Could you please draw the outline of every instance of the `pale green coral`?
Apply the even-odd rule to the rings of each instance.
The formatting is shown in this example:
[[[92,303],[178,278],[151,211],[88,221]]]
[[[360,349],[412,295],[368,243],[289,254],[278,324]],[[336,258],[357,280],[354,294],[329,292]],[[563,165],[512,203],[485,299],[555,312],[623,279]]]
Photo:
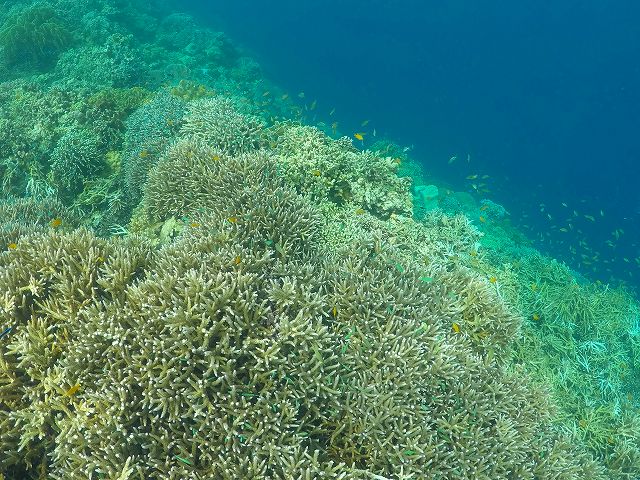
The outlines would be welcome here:
[[[246,153],[259,149],[264,143],[264,126],[258,118],[241,114],[229,99],[220,96],[192,101],[189,105],[181,129],[181,134],[195,137],[206,143],[219,152],[231,155]]]
[[[510,371],[475,336],[483,328],[497,344],[509,341],[510,329],[518,323],[469,272],[450,272],[426,282],[412,266],[389,268],[397,261],[393,253],[358,241],[326,253],[320,241],[320,218],[305,198],[297,196],[274,171],[274,161],[263,154],[213,159],[209,147],[193,139],[183,139],[153,170],[144,196],[149,215],[158,219],[185,214],[198,220],[156,251],[137,240],[98,240],[87,232],[26,237],[17,249],[0,255],[3,317],[13,328],[0,352],[0,398],[3,435],[0,463],[5,471],[27,476],[42,466],[53,479],[137,474],[149,478],[219,478],[384,478],[406,475],[428,478],[548,478],[553,477],[605,479],[599,466],[553,431],[547,399],[520,370]],[[187,185],[193,194],[185,196],[179,185]],[[452,321],[462,324],[459,334],[451,328]],[[15,454],[22,444],[25,454]]]
[[[104,167],[100,138],[93,132],[87,129],[75,128],[65,133],[58,141],[51,154],[51,183],[56,186],[61,194],[72,195],[79,193],[82,189],[84,180],[90,177]]]
[[[328,201],[339,204],[349,203],[360,207],[382,218],[388,218],[393,214],[411,216],[412,208],[409,178],[401,178],[397,176],[398,162],[390,157],[380,157],[369,151],[360,151],[354,148],[350,139],[345,137],[335,140],[329,137],[317,128],[287,123],[280,123],[270,128],[271,145],[279,159],[281,173],[298,191],[321,201]]]
[[[58,218],[61,222],[60,228],[64,230],[77,226],[78,220],[75,215],[58,200],[54,197],[38,198],[29,197],[25,198],[8,197],[0,200],[0,236],[0,251],[7,249],[9,244],[15,244],[23,236],[36,232],[42,232],[51,228],[51,222]]]
[[[578,438],[607,466],[610,478],[631,479],[640,467],[640,436],[632,426],[637,423],[638,404],[635,396],[638,391],[636,353],[632,333],[639,306],[626,291],[589,283],[578,277],[566,266],[531,249],[510,245],[505,236],[501,242],[483,242],[490,246],[486,260],[501,267],[493,270],[489,269],[487,275],[495,275],[497,286],[507,302],[524,316],[523,338],[515,352],[515,359],[536,376],[548,384],[559,409],[556,419],[559,428]]]

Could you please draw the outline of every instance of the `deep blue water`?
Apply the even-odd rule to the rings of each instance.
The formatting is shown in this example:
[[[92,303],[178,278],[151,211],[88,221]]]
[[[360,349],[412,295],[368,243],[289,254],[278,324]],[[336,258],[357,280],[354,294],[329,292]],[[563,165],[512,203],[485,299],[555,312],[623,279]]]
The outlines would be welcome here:
[[[607,281],[612,276],[640,283],[640,270],[634,259],[640,255],[640,166],[640,2],[627,0],[613,2],[565,0],[538,0],[475,2],[469,0],[337,1],[192,1],[184,5],[209,25],[220,29],[254,53],[269,78],[294,93],[304,91],[307,99],[317,99],[319,120],[331,121],[328,112],[335,107],[341,130],[348,134],[362,130],[361,121],[371,119],[368,128],[414,148],[413,155],[424,164],[428,172],[459,190],[470,188],[464,177],[475,173],[490,175],[490,194],[485,195],[504,205],[512,214],[513,221],[529,231],[532,237],[545,236],[540,248],[567,261],[591,277]],[[612,264],[577,265],[567,253],[570,244],[589,256],[595,253]],[[559,232],[570,217],[573,231]],[[446,162],[453,155],[472,161]],[[584,239],[587,249],[577,244]],[[618,240],[611,234],[618,229]],[[615,247],[605,245],[611,239]]]

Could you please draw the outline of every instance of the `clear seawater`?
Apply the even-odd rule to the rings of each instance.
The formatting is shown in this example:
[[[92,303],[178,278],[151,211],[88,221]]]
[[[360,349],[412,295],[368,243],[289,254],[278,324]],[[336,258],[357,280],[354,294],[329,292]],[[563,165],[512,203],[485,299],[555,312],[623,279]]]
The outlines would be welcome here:
[[[513,223],[521,227],[542,251],[562,260],[592,280],[626,283],[637,290],[640,280],[640,204],[640,135],[640,28],[640,3],[629,0],[611,2],[566,0],[553,2],[540,0],[473,2],[467,0],[337,1],[310,2],[287,0],[264,2],[241,0],[232,2],[193,1],[181,4],[207,23],[220,28],[255,54],[267,75],[284,88],[305,92],[307,99],[317,99],[317,121],[328,121],[332,108],[344,132],[361,131],[361,121],[370,120],[367,128],[409,147],[429,173],[449,183],[455,190],[474,189],[467,175],[489,175],[487,196],[509,210]],[[448,161],[453,155],[459,158],[450,165]]]

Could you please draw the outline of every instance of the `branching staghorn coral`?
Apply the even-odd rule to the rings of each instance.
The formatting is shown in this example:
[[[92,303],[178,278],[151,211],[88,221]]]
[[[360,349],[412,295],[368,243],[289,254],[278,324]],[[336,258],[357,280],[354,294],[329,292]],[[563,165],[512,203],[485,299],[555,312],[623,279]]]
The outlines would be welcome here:
[[[61,54],[56,64],[54,75],[61,80],[56,82],[82,89],[109,88],[113,87],[120,88],[132,87],[140,84],[148,68],[142,60],[139,46],[132,35],[119,32],[115,33],[112,32],[105,40],[97,45],[92,45],[83,36],[83,41],[76,48],[70,49]]]
[[[265,246],[281,257],[289,257],[317,247],[312,241],[320,223],[320,217],[307,202],[296,195],[276,173],[277,164],[263,153],[248,154],[236,157],[221,155],[197,138],[184,138],[171,147],[165,156],[152,171],[145,190],[143,205],[151,223],[164,222],[172,218],[183,219],[189,228],[200,228],[199,224],[221,222],[232,225],[235,229],[252,232],[251,241]]]
[[[100,139],[95,133],[87,129],[72,128],[59,139],[51,155],[51,170],[52,182],[63,195],[72,195],[80,192],[83,184],[83,179],[90,177],[102,167],[102,157],[100,149],[101,144]]]
[[[10,198],[0,199],[0,241],[0,251],[7,249],[9,245],[16,243],[21,236],[31,233],[44,231],[53,228],[50,223],[56,219],[60,220],[60,227],[65,230],[69,227],[77,226],[77,217],[58,200],[52,197],[37,199],[31,197],[23,198]]]
[[[361,152],[354,148],[350,139],[346,137],[334,140],[315,127],[292,124],[288,122],[280,122],[269,129],[270,143],[279,160],[281,173],[299,192],[310,196],[317,201],[328,201],[341,205],[347,203],[364,209],[377,216],[386,219],[395,214],[411,216],[410,178],[397,177],[398,161],[390,157],[380,157],[369,151]]]
[[[622,289],[588,283],[578,278],[568,267],[529,248],[520,248],[518,258],[489,248],[485,260],[503,266],[491,273],[505,301],[524,317],[522,340],[517,343],[513,360],[547,384],[559,411],[554,420],[558,429],[582,442],[608,469],[607,474],[612,479],[634,479],[640,469],[640,436],[634,428],[638,418],[636,361],[637,347],[633,340],[633,323],[638,307],[632,297]]]
[[[126,131],[124,139],[121,170],[125,189],[130,199],[131,207],[135,206],[140,200],[143,188],[149,171],[173,140],[176,134],[185,111],[185,105],[183,101],[175,97],[165,90],[161,90],[148,101],[130,115],[126,121]]]
[[[69,390],[77,383],[76,371],[71,378],[61,369],[60,362],[73,347],[78,326],[78,312],[91,303],[116,299],[124,286],[135,278],[141,265],[148,261],[150,253],[140,242],[130,241],[126,243],[99,240],[86,231],[80,230],[65,235],[51,229],[48,233],[27,235],[19,240],[16,248],[0,254],[0,321],[3,327],[12,329],[3,339],[0,348],[0,427],[3,456],[0,460],[0,471],[11,472],[14,478],[28,478],[26,471],[46,470],[46,453],[52,453],[59,421],[66,415],[73,416],[75,406]]]
[[[51,479],[111,477],[128,478],[400,478],[502,479],[529,478],[605,479],[601,467],[553,431],[546,396],[519,370],[510,370],[489,355],[469,349],[469,332],[452,330],[451,322],[483,305],[495,313],[495,296],[465,308],[465,297],[481,300],[484,290],[456,275],[424,282],[414,267],[393,268],[394,253],[357,241],[327,256],[319,243],[321,222],[312,206],[270,171],[274,161],[262,154],[212,159],[209,147],[189,138],[173,147],[152,171],[144,202],[152,219],[186,214],[197,218],[172,241],[166,241],[156,252],[137,240],[100,240],[83,231],[21,238],[20,248],[0,255],[5,322],[15,327],[0,347],[0,426],[11,434],[1,439],[0,469],[29,478],[41,467]],[[173,166],[176,179],[160,190]],[[184,197],[184,186],[192,187],[192,195]],[[230,217],[228,208],[241,210]]]
[[[231,100],[223,97],[211,97],[190,102],[181,129],[182,134],[198,138],[220,152],[230,155],[252,152],[264,145],[264,126],[258,118],[242,114],[236,109]]]

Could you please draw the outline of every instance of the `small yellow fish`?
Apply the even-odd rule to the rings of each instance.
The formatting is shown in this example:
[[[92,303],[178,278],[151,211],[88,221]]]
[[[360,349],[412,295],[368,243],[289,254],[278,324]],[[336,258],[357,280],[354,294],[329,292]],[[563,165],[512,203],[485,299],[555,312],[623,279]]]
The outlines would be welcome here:
[[[232,217],[228,217],[228,221],[235,224],[238,220],[236,216],[230,216]]]
[[[480,207],[480,210],[483,211],[487,210],[490,207],[487,205],[482,205],[484,206]]]
[[[234,264],[236,265],[240,264],[242,260],[240,255],[237,255],[234,259]]]
[[[337,317],[337,308],[335,305],[332,310],[332,313],[334,317]]]
[[[489,278],[489,282],[492,283],[496,283],[497,281],[497,277],[493,276]]]
[[[7,245],[8,249],[14,250],[17,249],[17,243],[10,243]]]
[[[354,136],[357,140],[363,141],[364,139],[364,134],[362,133],[355,133]]]
[[[57,228],[61,226],[62,225],[62,221],[60,218],[56,218],[50,221],[51,228]]]
[[[150,155],[149,154],[148,150],[142,150],[139,155],[140,158],[146,158]]]
[[[355,214],[358,215],[363,215],[365,212],[365,210],[361,208],[357,208],[359,209],[356,209]]]
[[[539,320],[540,318],[540,316],[536,313],[535,313],[532,315],[532,319],[535,321]]]
[[[459,324],[455,322],[453,322],[452,325],[452,329],[456,334],[460,333],[461,329]]]
[[[70,396],[71,396],[77,392],[80,388],[81,387],[80,383],[76,383],[76,384],[69,388],[65,393],[65,395]]]
[[[216,154],[217,155],[213,155],[212,158],[213,161],[218,161],[220,160],[220,156]]]
[[[479,219],[480,222],[482,223],[486,223],[486,218],[484,216],[480,216]]]
[[[530,289],[533,291],[537,291],[538,287],[536,283],[533,283],[530,285]]]
[[[319,176],[321,175],[321,171],[316,169],[314,170],[312,170],[311,173],[313,176]]]
[[[196,222],[192,222],[188,225],[193,228],[197,228],[200,227],[200,224]]]

